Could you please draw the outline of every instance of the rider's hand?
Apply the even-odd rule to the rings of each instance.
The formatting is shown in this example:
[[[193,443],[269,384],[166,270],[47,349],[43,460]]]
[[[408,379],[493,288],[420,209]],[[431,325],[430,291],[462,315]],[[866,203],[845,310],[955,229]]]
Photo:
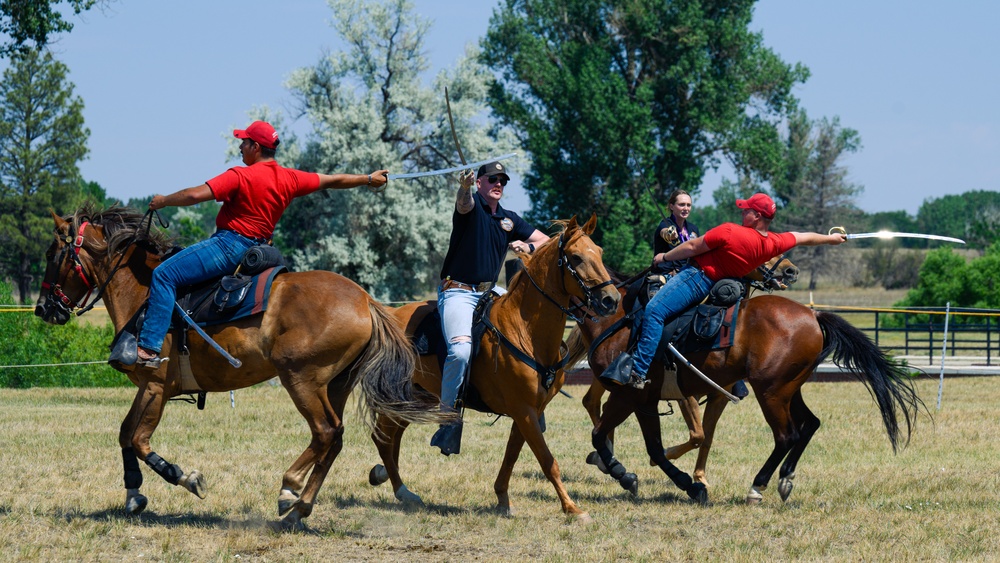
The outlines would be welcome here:
[[[475,180],[474,173],[471,169],[469,169],[462,172],[459,177],[460,181],[460,185],[462,189],[467,189],[471,187]]]

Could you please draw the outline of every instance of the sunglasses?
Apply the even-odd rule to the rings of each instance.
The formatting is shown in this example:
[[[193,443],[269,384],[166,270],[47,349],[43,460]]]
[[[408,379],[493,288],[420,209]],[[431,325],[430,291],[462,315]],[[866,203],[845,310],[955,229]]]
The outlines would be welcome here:
[[[487,177],[488,184],[493,184],[499,181],[502,187],[505,187],[509,179],[505,176],[495,175],[491,175]]]

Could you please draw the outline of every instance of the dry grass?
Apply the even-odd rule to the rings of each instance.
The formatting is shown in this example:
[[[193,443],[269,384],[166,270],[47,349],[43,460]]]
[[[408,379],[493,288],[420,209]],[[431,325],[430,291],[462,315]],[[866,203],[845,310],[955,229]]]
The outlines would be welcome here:
[[[505,418],[495,426],[482,414],[469,413],[462,455],[445,458],[427,445],[432,428],[410,429],[400,460],[408,485],[428,503],[423,509],[399,506],[387,485],[370,487],[366,475],[378,457],[355,413],[349,412],[345,447],[324,486],[306,532],[289,534],[271,531],[281,474],[307,444],[306,427],[282,389],[266,385],[236,393],[235,410],[224,395],[211,395],[205,412],[185,404],[171,404],[153,440],[155,451],[171,462],[206,473],[211,491],[205,501],[168,484],[144,467],[149,508],[139,518],[124,517],[121,462],[115,434],[131,400],[132,389],[0,391],[0,434],[3,438],[4,484],[0,509],[0,560],[328,561],[333,560],[544,560],[548,561],[665,560],[975,560],[995,558],[1000,549],[998,530],[1000,434],[995,412],[1000,379],[947,380],[944,405],[933,422],[922,416],[910,446],[894,457],[867,392],[857,383],[812,383],[803,388],[806,400],[824,423],[798,466],[796,488],[786,504],[779,501],[775,478],[761,506],[746,506],[742,499],[771,446],[771,434],[753,400],[729,409],[722,420],[709,468],[711,504],[704,507],[690,504],[657,469],[648,466],[635,424],[629,421],[619,433],[618,457],[641,478],[638,498],[630,498],[617,484],[582,461],[589,449],[589,424],[578,400],[558,396],[549,409],[547,439],[559,461],[569,493],[596,521],[589,526],[565,521],[553,491],[526,447],[516,468],[510,491],[517,515],[510,518],[494,514],[492,487],[510,424]],[[663,421],[669,441],[683,437],[683,422],[676,416]],[[934,380],[919,383],[923,399],[933,406],[938,392]],[[689,471],[695,461],[691,453],[679,465]],[[571,386],[568,391],[579,399],[584,388]]]

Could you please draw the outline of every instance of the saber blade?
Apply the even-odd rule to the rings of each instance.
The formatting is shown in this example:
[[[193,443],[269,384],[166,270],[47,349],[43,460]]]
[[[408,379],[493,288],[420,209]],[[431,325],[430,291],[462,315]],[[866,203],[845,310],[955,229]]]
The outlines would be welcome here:
[[[408,179],[440,175],[456,172],[470,168],[474,169],[485,164],[514,157],[519,154],[515,152],[494,157],[488,159],[451,168],[435,170],[423,172],[400,174],[388,174],[388,180],[401,179]]]
[[[875,232],[851,234],[846,235],[846,239],[854,239],[877,238],[882,239],[905,238],[914,238],[932,240],[936,240],[961,244],[966,244],[964,240],[952,237],[928,234],[883,231]]]

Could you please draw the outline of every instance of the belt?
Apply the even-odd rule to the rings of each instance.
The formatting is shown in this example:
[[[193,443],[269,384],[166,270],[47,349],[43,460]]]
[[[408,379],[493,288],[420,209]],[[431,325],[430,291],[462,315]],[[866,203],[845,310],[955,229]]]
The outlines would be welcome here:
[[[451,289],[467,289],[476,292],[483,293],[489,291],[493,286],[493,282],[483,282],[471,284],[462,282],[448,278],[442,281],[441,286],[441,290],[443,291]]]
[[[268,237],[250,237],[242,234],[234,230],[230,229],[218,229],[218,230],[230,232],[238,235],[246,239],[254,242],[258,244],[265,244],[270,245],[271,239]]]

